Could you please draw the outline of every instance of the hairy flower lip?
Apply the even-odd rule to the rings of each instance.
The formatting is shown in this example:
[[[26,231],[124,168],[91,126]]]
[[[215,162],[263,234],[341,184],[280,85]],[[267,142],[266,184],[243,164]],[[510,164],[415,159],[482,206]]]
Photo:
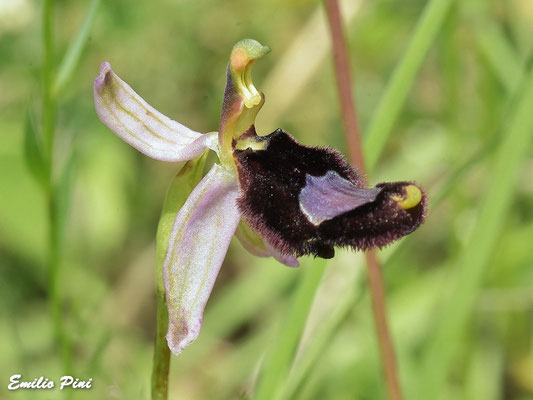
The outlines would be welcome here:
[[[331,258],[334,254],[334,247],[349,246],[356,250],[364,250],[374,247],[383,247],[415,230],[424,220],[426,212],[426,197],[422,189],[412,182],[385,182],[372,187],[366,187],[361,174],[339,152],[329,148],[303,146],[283,130],[279,129],[269,135],[250,139],[254,143],[265,143],[264,148],[256,149],[249,146],[242,150],[236,147],[234,151],[242,194],[238,199],[240,209],[246,221],[268,242],[285,253],[297,257],[309,254],[324,258]],[[406,209],[407,203],[397,204],[408,198],[413,207]],[[417,193],[422,197],[416,200]]]

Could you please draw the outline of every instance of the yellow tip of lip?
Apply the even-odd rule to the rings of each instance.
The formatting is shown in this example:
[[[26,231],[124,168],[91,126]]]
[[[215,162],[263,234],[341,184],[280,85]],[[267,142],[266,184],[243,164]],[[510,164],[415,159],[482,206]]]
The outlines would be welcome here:
[[[405,189],[405,196],[391,196],[393,200],[397,202],[398,206],[405,210],[412,208],[419,204],[422,198],[422,192],[417,186],[413,185],[408,185]]]

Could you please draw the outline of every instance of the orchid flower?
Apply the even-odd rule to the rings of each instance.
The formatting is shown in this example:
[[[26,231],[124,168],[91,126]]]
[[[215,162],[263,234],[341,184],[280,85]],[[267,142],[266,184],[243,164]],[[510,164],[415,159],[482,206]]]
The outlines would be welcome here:
[[[306,254],[330,259],[334,254],[334,246],[347,246],[357,250],[381,247],[414,231],[423,222],[426,212],[426,199],[423,189],[411,182],[381,183],[372,188],[365,187],[363,176],[337,151],[329,148],[309,147],[299,144],[292,136],[280,129],[266,136],[259,136],[255,129],[255,118],[266,98],[252,83],[250,70],[254,62],[269,52],[269,48],[250,38],[237,43],[232,50],[227,70],[227,81],[218,131],[204,134],[196,132],[158,112],[114,73],[109,63],[103,63],[94,85],[95,108],[100,120],[122,139],[149,157],[168,162],[191,160],[209,149],[215,151],[219,160],[191,193],[175,218],[163,267],[163,274],[169,318],[167,341],[173,353],[178,354],[199,335],[204,310],[232,237],[236,235],[247,250],[258,256],[272,256],[288,266],[298,266],[297,258]]]

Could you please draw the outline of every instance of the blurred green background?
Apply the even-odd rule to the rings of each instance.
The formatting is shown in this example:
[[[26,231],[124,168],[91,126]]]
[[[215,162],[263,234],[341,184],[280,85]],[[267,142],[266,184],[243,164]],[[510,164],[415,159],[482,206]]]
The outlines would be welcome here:
[[[27,166],[24,155],[24,123],[28,109],[39,120],[42,85],[41,0],[0,0],[0,399],[148,399],[155,325],[154,248],[155,232],[167,185],[181,166],[150,160],[117,138],[97,119],[93,106],[92,84],[102,61],[110,61],[117,73],[158,110],[200,132],[217,130],[228,54],[234,42],[248,36],[272,47],[272,52],[254,67],[254,83],[267,97],[256,126],[261,135],[282,126],[306,145],[330,145],[346,152],[323,4],[309,0],[281,1],[104,1],[98,9],[79,65],[58,100],[53,168],[61,172],[73,153],[74,166],[66,209],[65,240],[58,284],[63,318],[70,346],[72,376],[94,380],[91,391],[7,391],[10,376],[19,373],[29,381],[42,375],[57,381],[65,369],[55,340],[48,303],[47,252],[48,221],[46,199]],[[427,189],[431,208],[425,224],[416,232],[382,252],[389,316],[398,358],[401,380],[407,399],[533,399],[533,154],[531,145],[533,102],[527,97],[529,57],[533,49],[533,0],[446,1],[400,0],[353,0],[343,2],[358,112],[363,134],[392,113],[383,102],[397,66],[406,61],[414,79],[397,78],[398,119],[394,117],[384,149],[368,177],[371,185],[384,180],[415,180]],[[234,239],[206,311],[201,337],[180,356],[171,359],[170,390],[171,399],[219,399],[250,398],[265,353],[277,344],[304,270],[324,265],[306,257],[299,269],[289,269],[270,259],[253,258]],[[315,299],[295,362],[284,378],[280,399],[382,399],[386,398],[362,259],[360,254],[338,249],[336,257],[325,264],[326,272]],[[55,60],[58,65],[89,10],[89,1],[56,0],[54,20]],[[428,51],[420,50],[421,68],[409,64],[409,45],[428,4],[441,4],[441,17],[429,22],[436,35],[417,34],[420,40],[428,39]],[[503,151],[515,144],[517,153]]]

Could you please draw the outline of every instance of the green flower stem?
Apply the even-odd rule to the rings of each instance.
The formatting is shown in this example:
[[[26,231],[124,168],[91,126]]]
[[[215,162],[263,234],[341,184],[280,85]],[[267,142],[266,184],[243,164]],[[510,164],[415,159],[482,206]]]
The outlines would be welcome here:
[[[48,204],[49,225],[48,274],[48,292],[50,304],[50,308],[54,332],[57,344],[60,349],[61,354],[65,371],[66,373],[70,368],[70,354],[68,341],[64,330],[62,313],[60,289],[59,288],[60,256],[60,242],[59,227],[57,215],[56,199],[53,191],[49,193]]]
[[[70,374],[72,369],[71,345],[68,333],[64,326],[60,288],[61,268],[65,227],[74,159],[71,155],[63,171],[54,171],[54,146],[59,88],[64,87],[72,77],[81,55],[100,0],[94,0],[83,27],[69,47],[60,68],[59,79],[56,73],[54,34],[54,18],[55,0],[44,0],[42,4],[42,67],[40,129],[36,129],[32,122],[31,107],[27,117],[25,147],[26,160],[30,171],[41,185],[46,203],[48,222],[48,252],[46,262],[47,267],[48,303],[55,342],[61,356],[64,372]],[[71,392],[67,391],[66,397],[72,396]]]
[[[455,276],[453,288],[438,318],[438,324],[435,328],[435,334],[424,353],[420,377],[421,387],[418,393],[420,399],[435,398],[440,392],[460,343],[461,338],[473,310],[476,298],[482,283],[485,267],[489,261],[501,227],[513,197],[515,180],[520,166],[527,153],[533,128],[533,69],[530,69],[527,78],[519,85],[522,89],[508,119],[509,125],[505,126],[505,135],[496,153],[490,183],[481,205],[476,225],[468,243],[464,247]]]
[[[157,297],[156,330],[153,361],[151,391],[153,400],[166,400],[168,396],[168,378],[170,363],[170,350],[167,343],[166,336],[168,325],[168,314],[163,277],[163,265],[168,246],[173,224],[178,212],[185,202],[188,196],[201,179],[209,150],[194,160],[187,162],[172,181],[167,192],[157,230],[156,243],[156,291]]]
[[[70,342],[64,326],[61,297],[59,287],[61,260],[61,230],[56,188],[53,182],[53,148],[57,106],[55,97],[52,92],[54,77],[54,36],[53,32],[54,0],[45,0],[43,6],[42,21],[43,54],[42,77],[42,107],[41,126],[43,149],[43,158],[47,172],[46,181],[46,195],[49,225],[48,230],[48,284],[49,304],[55,339],[60,352],[64,370],[67,374],[71,369],[71,361]]]
[[[162,274],[158,274],[157,291],[157,296],[156,333],[154,349],[152,376],[152,400],[166,400],[168,395],[168,379],[170,363],[170,350],[167,343],[166,334],[168,327],[168,313],[165,296],[164,287],[162,291],[160,287],[163,283]]]
[[[56,103],[52,91],[54,76],[54,47],[53,20],[54,0],[45,0],[43,5],[42,24],[43,52],[42,76],[43,80],[42,111],[42,129],[44,153],[48,163],[51,163],[52,156],[53,138],[55,125]]]
[[[364,138],[363,149],[367,167],[369,171],[373,171],[394,124],[399,114],[418,71],[430,47],[441,28],[454,0],[431,0],[424,10],[423,14],[419,20],[407,49],[403,58],[396,68],[376,111],[373,116]]]
[[[101,0],[92,0],[83,24],[67,50],[59,66],[56,78],[53,84],[52,94],[57,97],[69,82],[73,75],[80,60],[89,37]]]
[[[307,262],[300,267],[304,271],[304,276],[300,283],[298,288],[290,302],[290,308],[287,314],[286,321],[271,352],[267,355],[261,376],[259,378],[254,398],[256,400],[271,400],[276,399],[282,394],[283,384],[288,373],[296,352],[297,347],[302,334],[317,289],[321,281],[325,271],[326,260],[320,259],[316,259],[311,263]]]

